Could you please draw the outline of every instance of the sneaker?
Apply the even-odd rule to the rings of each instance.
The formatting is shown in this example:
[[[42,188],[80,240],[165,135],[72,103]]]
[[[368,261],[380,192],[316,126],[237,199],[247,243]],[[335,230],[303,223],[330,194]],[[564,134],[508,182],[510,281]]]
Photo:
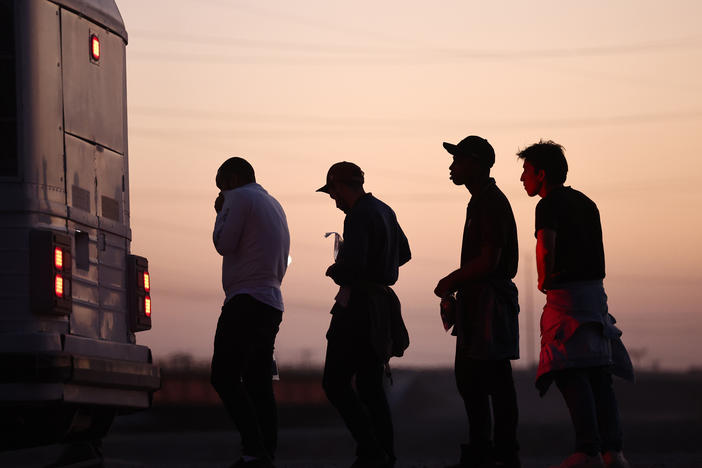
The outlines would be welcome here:
[[[593,457],[582,452],[575,452],[564,460],[561,464],[552,466],[551,468],[606,468],[602,457],[599,453]]]
[[[65,446],[57,461],[47,465],[47,468],[55,468],[69,466],[79,468],[90,468],[103,466],[102,444],[99,439],[98,441],[80,442],[69,444]]]
[[[630,468],[630,465],[624,456],[622,451],[607,451],[603,456],[604,463],[606,468]]]

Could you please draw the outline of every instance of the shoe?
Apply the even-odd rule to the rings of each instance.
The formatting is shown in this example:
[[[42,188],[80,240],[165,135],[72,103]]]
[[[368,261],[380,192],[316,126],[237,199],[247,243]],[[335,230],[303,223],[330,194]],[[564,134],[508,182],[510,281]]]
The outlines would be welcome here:
[[[624,456],[622,451],[607,451],[603,456],[604,463],[606,468],[630,468],[630,465]]]
[[[102,443],[99,441],[79,442],[73,443],[65,446],[57,461],[46,466],[46,468],[56,468],[66,466],[81,468],[103,467]]]
[[[575,452],[564,460],[561,464],[552,466],[551,468],[605,468],[603,457],[599,454],[592,456],[582,452]]]
[[[273,464],[270,459],[266,458],[257,458],[252,460],[246,461],[241,457],[237,462],[230,466],[230,468],[275,468]]]

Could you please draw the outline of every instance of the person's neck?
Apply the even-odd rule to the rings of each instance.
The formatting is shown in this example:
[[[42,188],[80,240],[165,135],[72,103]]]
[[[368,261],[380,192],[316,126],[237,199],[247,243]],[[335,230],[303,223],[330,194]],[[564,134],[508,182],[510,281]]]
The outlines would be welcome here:
[[[545,182],[542,186],[540,191],[539,192],[539,197],[544,198],[550,193],[554,190],[563,187],[563,184],[549,184]]]
[[[351,208],[353,208],[360,198],[364,196],[366,193],[365,191],[361,190],[362,191],[350,193],[347,199],[348,205]]]
[[[490,179],[489,175],[472,182],[464,184],[471,194],[471,196],[475,195],[481,191],[490,183]]]

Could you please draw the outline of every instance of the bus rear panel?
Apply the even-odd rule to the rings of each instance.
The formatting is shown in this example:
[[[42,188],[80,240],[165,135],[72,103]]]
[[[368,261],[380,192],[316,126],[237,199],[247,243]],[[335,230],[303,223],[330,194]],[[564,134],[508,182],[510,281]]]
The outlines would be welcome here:
[[[8,436],[0,445],[7,448],[82,438],[94,438],[105,432],[115,414],[150,407],[152,393],[160,387],[160,374],[148,347],[136,344],[136,332],[151,328],[151,286],[147,259],[131,254],[126,96],[126,31],[114,0],[0,0],[0,407],[0,426]]]

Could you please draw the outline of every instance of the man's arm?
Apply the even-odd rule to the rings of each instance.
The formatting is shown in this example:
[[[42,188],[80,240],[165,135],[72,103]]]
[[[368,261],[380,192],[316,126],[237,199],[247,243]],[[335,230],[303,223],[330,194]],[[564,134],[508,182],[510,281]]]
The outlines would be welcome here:
[[[542,228],[537,233],[536,256],[538,279],[538,289],[545,294],[549,286],[549,281],[553,276],[555,261],[555,253],[556,231],[546,228]]]
[[[454,292],[462,286],[472,281],[486,277],[497,269],[503,248],[484,243],[479,256],[473,259],[460,268],[454,271],[439,281],[434,291],[437,296],[443,298]]]
[[[215,248],[220,255],[224,255],[231,254],[235,252],[239,243],[245,222],[249,205],[240,197],[233,196],[230,192],[224,198],[220,211],[218,212],[213,233],[213,240]]]

